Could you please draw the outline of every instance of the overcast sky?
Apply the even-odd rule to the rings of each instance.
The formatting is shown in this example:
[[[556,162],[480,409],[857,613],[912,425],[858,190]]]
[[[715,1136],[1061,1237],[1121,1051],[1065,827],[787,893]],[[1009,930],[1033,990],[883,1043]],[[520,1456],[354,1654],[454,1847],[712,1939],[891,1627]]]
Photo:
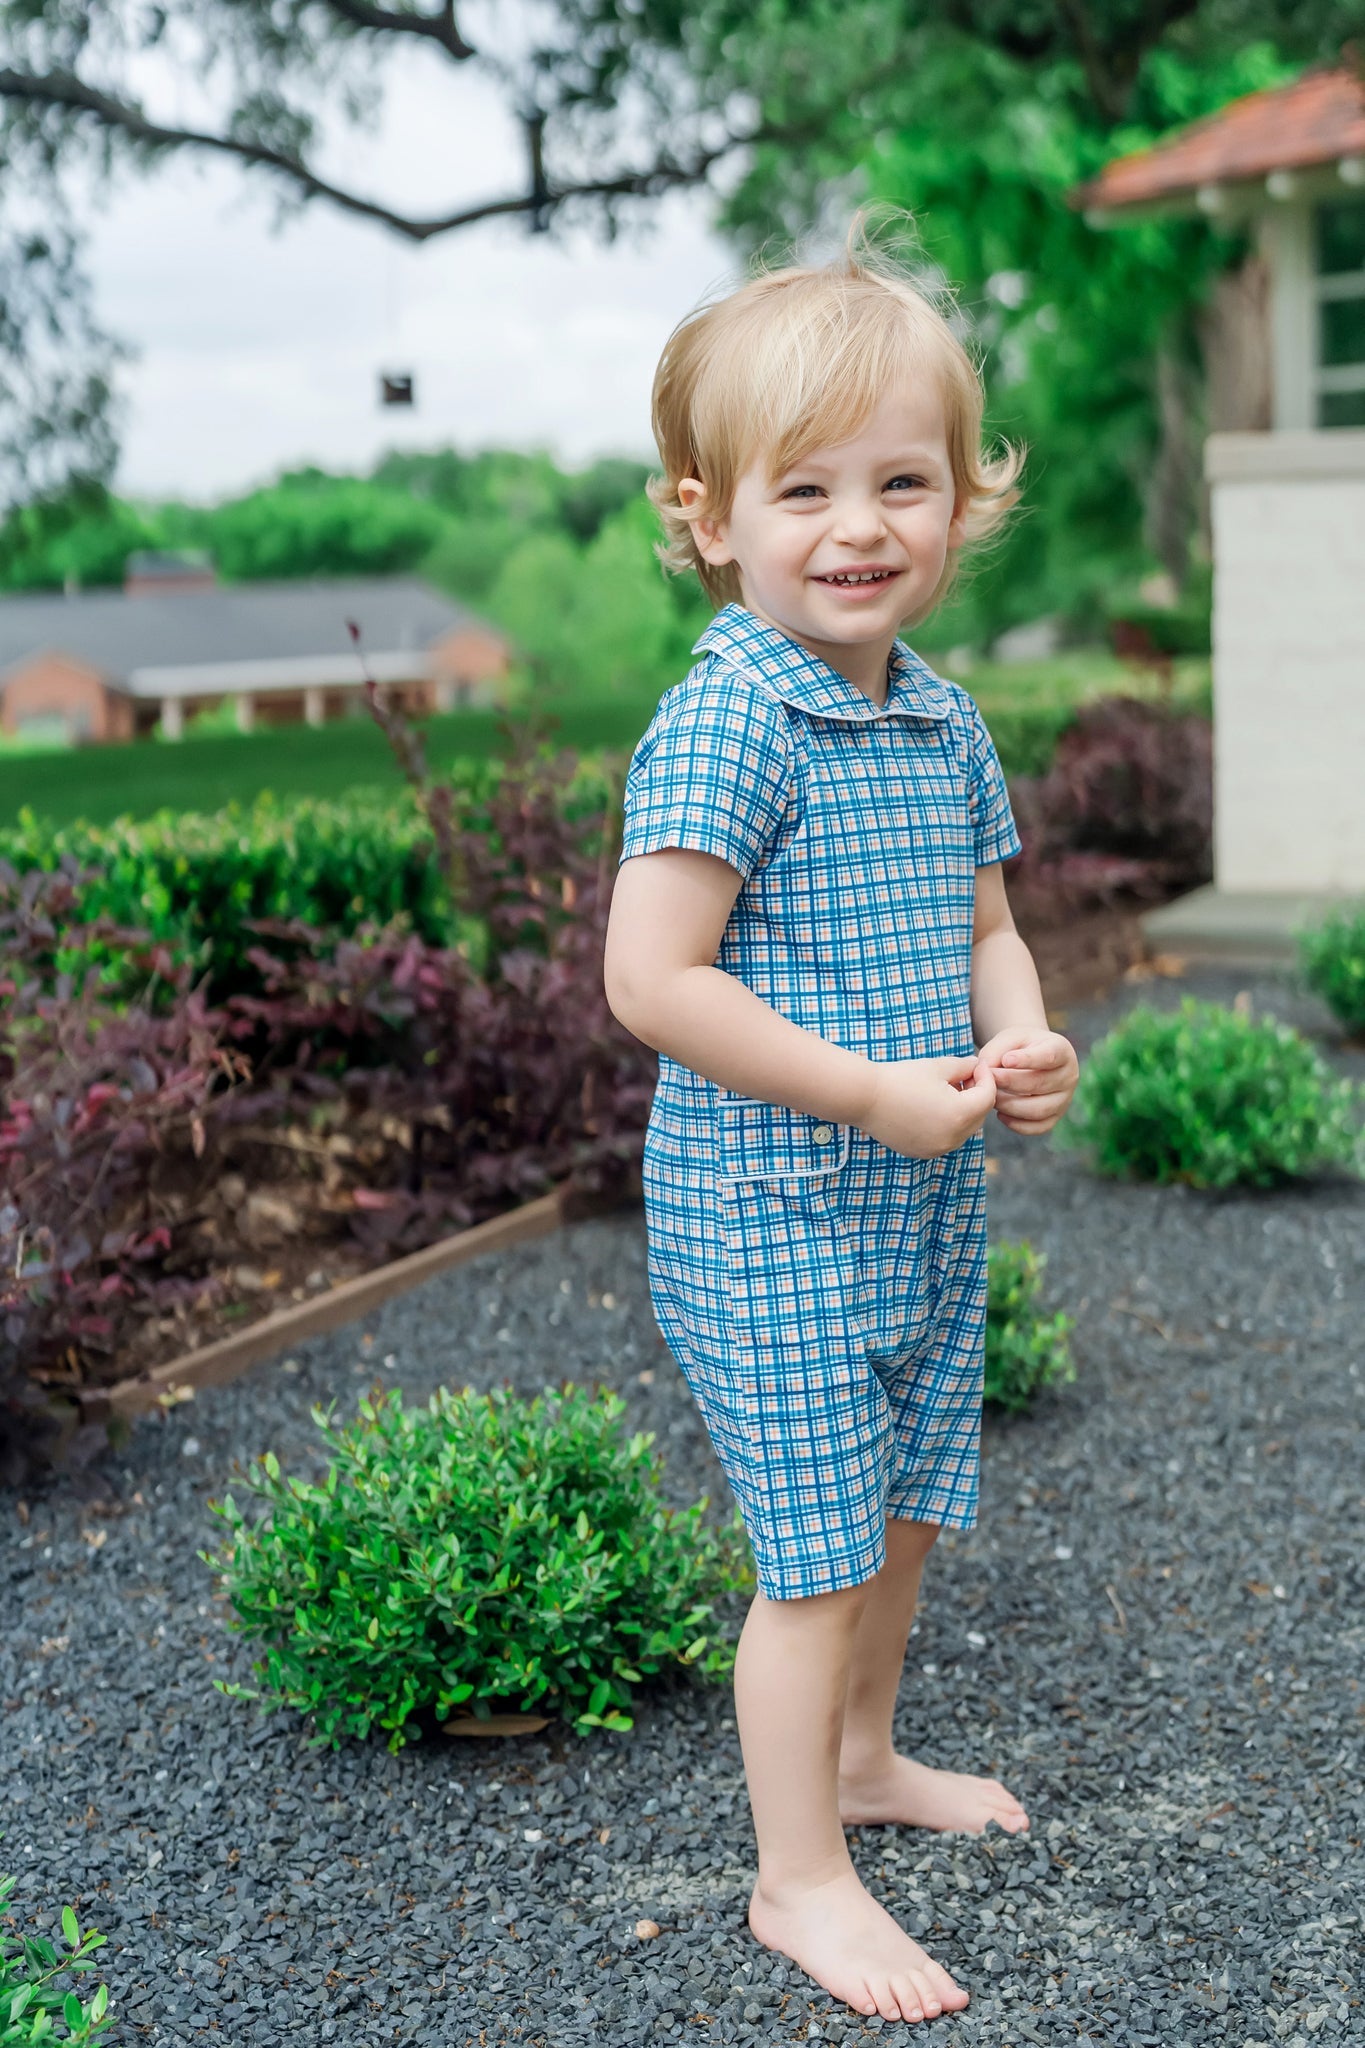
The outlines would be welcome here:
[[[655,232],[606,247],[588,235],[531,237],[517,221],[465,230],[418,249],[317,202],[277,228],[270,184],[223,162],[177,157],[149,179],[125,179],[89,223],[88,259],[102,323],[139,351],[119,380],[127,401],[119,488],[131,494],[216,498],[306,461],[334,468],[365,468],[388,446],[545,446],[571,463],[602,453],[651,454],[647,399],[654,365],[670,327],[700,295],[732,272],[733,254],[709,232],[706,196],[683,194],[649,208]],[[394,66],[383,129],[344,140],[326,160],[329,173],[422,212],[516,189],[524,178],[513,131],[488,85],[419,54]],[[377,404],[378,372],[387,368],[414,372],[418,404],[411,414]]]

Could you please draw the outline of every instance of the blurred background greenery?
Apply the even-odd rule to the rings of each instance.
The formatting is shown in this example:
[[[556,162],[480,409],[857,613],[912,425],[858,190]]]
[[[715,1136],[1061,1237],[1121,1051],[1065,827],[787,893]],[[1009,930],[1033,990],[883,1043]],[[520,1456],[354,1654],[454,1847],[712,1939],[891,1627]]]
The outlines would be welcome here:
[[[1315,61],[1337,62],[1361,20],[1359,0],[964,0],[947,9],[912,0],[547,0],[533,37],[493,14],[467,44],[452,9],[358,10],[258,0],[173,0],[116,33],[96,0],[0,0],[0,134],[13,174],[0,208],[0,591],[117,584],[134,549],[206,549],[222,579],[418,574],[504,628],[518,649],[515,706],[551,717],[574,745],[629,747],[664,689],[684,672],[708,611],[698,590],[660,575],[642,460],[616,453],[571,471],[535,449],[446,449],[388,454],[365,476],[299,469],[224,503],[132,502],[116,495],[118,348],[99,332],[80,280],[81,223],[66,204],[70,166],[101,161],[134,178],[151,163],[213,149],[307,205],[341,205],[410,240],[459,230],[493,211],[544,234],[587,221],[610,237],[647,218],[661,191],[697,186],[737,256],[835,247],[856,207],[885,205],[914,217],[912,260],[932,288],[948,290],[989,389],[988,433],[1028,449],[1023,503],[1002,538],[914,638],[927,657],[976,692],[1015,766],[1033,770],[1066,710],[1114,689],[1169,690],[1188,704],[1206,703],[1210,548],[1199,450],[1227,397],[1229,323],[1259,259],[1243,237],[1202,216],[1149,218],[1097,229],[1075,196],[1103,164]],[[420,45],[427,59],[477,74],[526,129],[525,189],[454,211],[438,226],[319,179],[317,151],[372,113],[391,59]],[[319,795],[391,776],[379,739],[357,728],[238,737],[218,725],[180,748],[88,750],[78,783],[33,751],[0,757],[0,816],[27,802],[96,817],[158,801],[201,808],[269,785]],[[134,92],[141,61],[189,78],[198,48],[219,128],[149,134]],[[1174,672],[1140,672],[1107,653],[1111,624],[1155,603],[1173,621]],[[434,723],[436,749],[486,753],[495,736],[484,713]],[[56,225],[19,235],[9,215],[17,189],[52,197]],[[1019,662],[1018,628],[1035,629],[1035,662]],[[99,96],[71,83],[99,68]]]

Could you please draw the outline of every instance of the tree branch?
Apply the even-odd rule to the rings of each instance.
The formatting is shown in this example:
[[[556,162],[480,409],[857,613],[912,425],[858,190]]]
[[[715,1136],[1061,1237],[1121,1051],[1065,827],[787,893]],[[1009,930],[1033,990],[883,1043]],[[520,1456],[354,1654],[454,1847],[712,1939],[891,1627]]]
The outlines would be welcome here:
[[[322,4],[354,26],[363,30],[409,34],[434,41],[457,61],[467,60],[476,54],[474,47],[460,34],[455,17],[455,0],[444,0],[438,14],[430,15],[372,4],[370,0],[322,0]]]
[[[0,68],[0,99],[56,107],[87,117],[136,143],[155,149],[201,148],[273,170],[292,182],[306,198],[319,198],[419,243],[490,218],[530,213],[543,221],[569,200],[654,196],[673,188],[699,184],[716,162],[740,148],[768,140],[799,140],[809,129],[759,128],[749,134],[728,136],[718,145],[698,152],[686,163],[666,155],[647,168],[491,199],[437,217],[415,218],[318,177],[301,159],[271,145],[213,132],[166,126],[149,120],[140,109],[89,86],[70,73],[32,74]]]

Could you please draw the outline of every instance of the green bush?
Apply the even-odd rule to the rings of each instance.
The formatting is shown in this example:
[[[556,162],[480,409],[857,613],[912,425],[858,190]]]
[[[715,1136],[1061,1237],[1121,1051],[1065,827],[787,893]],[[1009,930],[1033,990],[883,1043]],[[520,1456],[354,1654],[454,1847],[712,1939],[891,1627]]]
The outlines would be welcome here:
[[[1067,703],[1023,703],[1015,705],[993,705],[983,713],[1007,778],[1044,775],[1052,764],[1060,738],[1077,720],[1077,706]]]
[[[0,857],[22,873],[73,865],[88,876],[80,892],[80,914],[142,929],[208,977],[213,1001],[255,985],[246,955],[259,939],[249,926],[257,920],[298,920],[339,936],[400,919],[428,944],[478,943],[466,921],[451,915],[426,820],[409,795],[359,792],[339,801],[261,799],[208,814],[162,812],[145,821],[53,826],[25,811],[16,825],[0,831]],[[487,831],[489,806],[502,772],[498,762],[473,760],[453,764],[457,819]],[[579,762],[566,805],[574,817],[607,812],[615,800],[614,786],[597,764]],[[111,950],[108,965],[117,980],[120,956]]]
[[[91,1928],[81,1932],[74,1910],[68,1905],[62,1912],[62,1934],[67,1953],[61,1954],[56,1943],[35,1934],[11,1939],[0,1925],[0,2048],[30,2048],[30,2044],[91,2043],[110,2025],[107,1988],[101,1984],[87,2003],[57,1980],[93,1970],[92,1953],[107,1940]],[[0,1919],[5,1914],[16,1880],[13,1876],[0,1876]]]
[[[1060,1310],[1045,1316],[1038,1301],[1046,1258],[1026,1241],[991,1244],[988,1256],[988,1301],[985,1352],[984,1401],[1018,1413],[1026,1410],[1045,1387],[1074,1380],[1076,1371],[1068,1343],[1074,1320]]]
[[[665,1669],[688,1667],[713,1676],[733,1667],[733,1645],[717,1633],[712,1603],[749,1579],[737,1521],[718,1534],[703,1524],[704,1500],[680,1512],[661,1503],[650,1434],[623,1435],[620,1397],[568,1387],[526,1401],[506,1391],[439,1390],[425,1408],[404,1410],[398,1391],[361,1400],[357,1422],[338,1430],[320,1408],[312,1412],[334,1458],[320,1483],[284,1477],[270,1452],[245,1476],[265,1511],[249,1524],[230,1496],[211,1506],[230,1531],[220,1554],[200,1553],[220,1574],[238,1619],[228,1625],[265,1649],[256,1690],[217,1681],[223,1692],[311,1715],[320,1747],[381,1728],[395,1751],[422,1731],[414,1716],[430,1710],[441,1720],[468,1701],[474,1713],[543,1709],[579,1727],[627,1728],[633,1688]]]
[[[1339,910],[1301,936],[1299,948],[1300,967],[1307,984],[1323,999],[1349,1034],[1365,1035],[1365,904]]]
[[[1269,1186],[1334,1166],[1357,1168],[1362,1147],[1355,1114],[1357,1094],[1349,1082],[1336,1079],[1314,1048],[1293,1029],[1273,1019],[1187,997],[1174,1013],[1135,1008],[1092,1050],[1085,1064],[1069,1120],[1059,1128],[1061,1143],[1088,1149],[1099,1172],[1165,1183],[1180,1181],[1196,1187]]]

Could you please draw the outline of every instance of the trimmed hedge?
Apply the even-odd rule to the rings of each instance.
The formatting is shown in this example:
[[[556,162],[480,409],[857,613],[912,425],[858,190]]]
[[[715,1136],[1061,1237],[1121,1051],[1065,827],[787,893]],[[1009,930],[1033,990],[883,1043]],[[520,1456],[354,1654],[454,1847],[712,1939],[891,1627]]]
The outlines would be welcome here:
[[[52,827],[25,811],[18,825],[0,831],[0,860],[18,872],[65,873],[79,879],[74,906],[82,923],[102,918],[146,934],[150,945],[164,945],[196,977],[208,973],[208,996],[215,1002],[260,986],[247,955],[261,940],[254,923],[297,923],[341,938],[367,927],[400,924],[430,946],[477,941],[471,922],[452,915],[427,820],[410,795],[359,792],[342,801],[279,801],[273,797],[207,814],[161,812],[148,820]],[[465,760],[452,778],[455,819],[462,828],[494,833],[498,791],[507,774],[505,763]],[[570,820],[606,811],[615,787],[597,765],[579,763],[563,802]],[[109,977],[118,980],[122,961],[116,949],[107,958]]]

